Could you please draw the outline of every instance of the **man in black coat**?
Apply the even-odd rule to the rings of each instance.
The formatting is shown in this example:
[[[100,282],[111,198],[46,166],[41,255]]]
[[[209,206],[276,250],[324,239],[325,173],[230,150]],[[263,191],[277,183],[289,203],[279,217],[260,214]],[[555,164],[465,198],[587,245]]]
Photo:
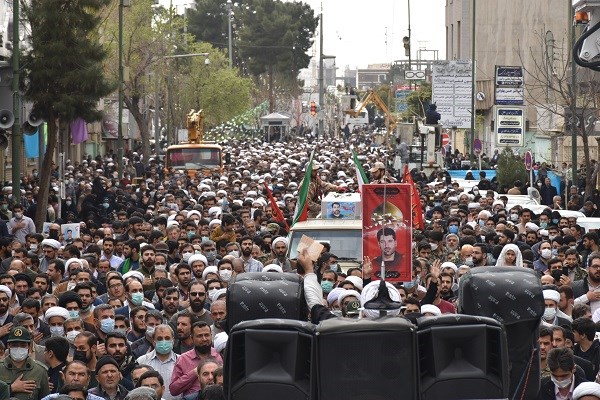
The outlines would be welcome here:
[[[540,389],[537,400],[555,400],[561,396],[560,398],[572,398],[573,390],[581,383],[586,381],[584,374],[579,369],[578,373],[576,368],[573,351],[567,348],[554,348],[547,354],[547,363],[552,375],[542,378]],[[558,396],[556,393],[558,390]]]

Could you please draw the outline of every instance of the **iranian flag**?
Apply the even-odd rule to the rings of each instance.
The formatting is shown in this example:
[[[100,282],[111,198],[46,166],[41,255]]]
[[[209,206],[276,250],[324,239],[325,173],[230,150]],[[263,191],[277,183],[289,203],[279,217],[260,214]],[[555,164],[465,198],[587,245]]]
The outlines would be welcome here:
[[[369,183],[367,177],[361,164],[354,150],[352,150],[352,156],[355,167],[355,171],[357,180],[359,187],[359,192],[363,191],[362,190],[362,185],[365,184]]]
[[[308,193],[309,187],[312,171],[314,152],[313,150],[307,163],[305,169],[305,174],[300,186],[300,189],[298,193],[298,200],[296,206],[292,223],[292,226],[298,222],[307,220],[308,216]]]

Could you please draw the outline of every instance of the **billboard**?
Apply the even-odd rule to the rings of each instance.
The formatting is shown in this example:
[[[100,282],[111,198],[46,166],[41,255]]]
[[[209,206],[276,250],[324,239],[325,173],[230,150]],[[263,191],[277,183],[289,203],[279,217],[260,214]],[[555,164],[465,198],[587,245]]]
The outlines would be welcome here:
[[[472,84],[473,76],[471,60],[456,60],[454,61],[434,61],[433,66],[432,91],[432,100],[437,106],[437,110],[441,116],[439,123],[446,128],[450,128],[454,127],[466,129],[471,129],[471,116]]]

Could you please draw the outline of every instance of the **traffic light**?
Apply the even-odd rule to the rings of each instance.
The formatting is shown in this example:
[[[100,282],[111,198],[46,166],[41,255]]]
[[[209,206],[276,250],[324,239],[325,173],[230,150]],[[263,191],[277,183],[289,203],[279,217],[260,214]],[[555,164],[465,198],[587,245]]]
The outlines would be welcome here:
[[[317,114],[317,107],[315,101],[311,101],[310,106],[310,113],[313,117],[314,116]]]
[[[410,39],[408,36],[404,36],[406,37],[403,37],[403,43],[405,50],[405,56],[410,57]]]

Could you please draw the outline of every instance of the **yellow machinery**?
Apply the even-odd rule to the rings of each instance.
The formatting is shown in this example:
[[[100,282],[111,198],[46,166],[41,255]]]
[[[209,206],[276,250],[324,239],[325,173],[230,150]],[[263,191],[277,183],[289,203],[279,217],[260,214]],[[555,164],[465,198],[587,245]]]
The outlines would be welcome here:
[[[205,143],[203,139],[204,133],[204,114],[203,110],[196,111],[191,110],[186,119],[188,134],[188,142],[170,146],[167,149],[165,159],[165,171],[168,173],[171,169],[186,171],[190,177],[195,177],[199,171],[204,176],[212,176],[214,172],[220,174],[223,169],[223,158],[221,146],[215,143]]]
[[[387,131],[385,139],[386,143],[389,136],[391,134],[395,131],[396,125],[396,119],[389,111],[383,100],[381,98],[375,91],[371,90],[364,99],[356,110],[349,110],[348,113],[353,117],[359,115],[368,104],[373,104],[379,108],[385,114]]]

